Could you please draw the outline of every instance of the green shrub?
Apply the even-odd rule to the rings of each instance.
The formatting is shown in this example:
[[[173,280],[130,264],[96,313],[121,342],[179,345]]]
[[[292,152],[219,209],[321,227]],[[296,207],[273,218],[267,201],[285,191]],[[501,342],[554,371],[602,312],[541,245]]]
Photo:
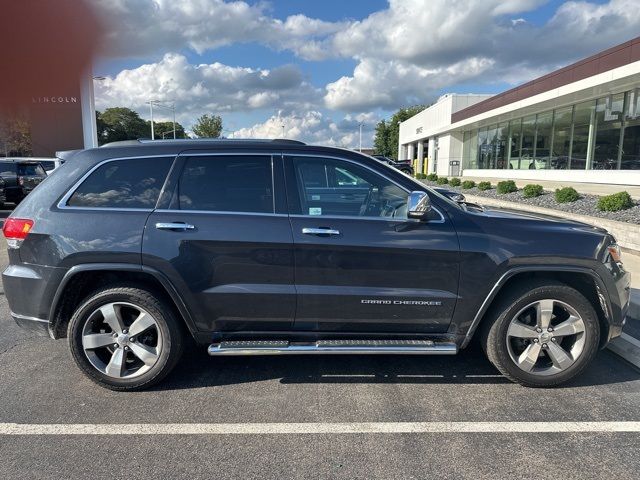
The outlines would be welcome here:
[[[427,181],[428,180],[434,182],[438,180],[438,175],[435,173],[431,173],[426,176]]]
[[[439,177],[437,180],[437,184],[440,185],[444,185],[449,183],[449,181],[447,177]]]
[[[453,186],[454,187],[458,187],[461,185],[461,181],[460,178],[456,178],[454,177],[449,181],[449,185]]]
[[[483,181],[478,183],[478,189],[482,191],[490,190],[492,187],[491,182],[487,181]]]
[[[514,181],[512,180],[508,180],[504,181],[498,182],[496,190],[498,194],[505,194],[515,192],[518,190],[516,185]]]
[[[425,179],[428,177],[423,173],[416,173],[415,176],[416,179]]]
[[[462,182],[462,188],[465,189],[471,189],[475,187],[476,185],[475,181],[471,180],[466,180]]]
[[[523,189],[523,195],[525,198],[529,198],[536,197],[542,195],[544,191],[542,186],[538,184],[527,184]]]
[[[576,190],[572,187],[564,187],[560,189],[556,189],[555,194],[555,198],[558,203],[566,203],[573,202],[579,199],[581,197]]]
[[[601,211],[617,211],[627,209],[633,207],[634,203],[630,195],[625,191],[621,192],[601,197],[598,201],[597,208]]]

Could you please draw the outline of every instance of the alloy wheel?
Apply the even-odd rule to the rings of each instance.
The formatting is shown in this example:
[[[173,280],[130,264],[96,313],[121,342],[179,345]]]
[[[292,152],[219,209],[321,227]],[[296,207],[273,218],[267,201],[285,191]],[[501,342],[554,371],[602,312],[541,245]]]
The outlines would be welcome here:
[[[511,359],[519,368],[527,373],[544,376],[560,373],[573,365],[584,351],[586,326],[584,321],[575,309],[566,303],[555,299],[544,299],[532,303],[523,308],[515,315],[508,326],[506,338],[508,350]]]
[[[162,335],[156,319],[146,310],[133,304],[124,302],[112,302],[101,306],[89,315],[82,330],[82,345],[85,355],[93,366],[108,377],[124,379],[133,378],[143,374],[153,367],[159,359],[163,344]]]

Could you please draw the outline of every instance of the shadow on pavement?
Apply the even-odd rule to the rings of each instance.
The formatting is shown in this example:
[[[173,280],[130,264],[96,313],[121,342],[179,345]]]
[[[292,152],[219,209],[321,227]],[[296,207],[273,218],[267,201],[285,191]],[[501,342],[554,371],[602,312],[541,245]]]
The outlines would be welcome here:
[[[473,346],[454,356],[384,355],[316,355],[300,356],[290,355],[282,356],[210,357],[204,352],[189,352],[170,376],[153,389],[158,390],[187,389],[238,384],[277,379],[284,384],[507,384],[511,383],[490,364],[479,347]],[[638,373],[631,368],[620,368],[617,357],[604,350],[589,368],[575,380],[566,385],[574,387],[621,383],[638,379]]]

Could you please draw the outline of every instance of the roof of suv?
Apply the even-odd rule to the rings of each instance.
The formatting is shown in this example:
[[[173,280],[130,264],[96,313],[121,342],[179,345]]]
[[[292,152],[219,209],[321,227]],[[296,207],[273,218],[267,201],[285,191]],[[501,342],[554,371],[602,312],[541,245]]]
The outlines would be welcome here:
[[[176,155],[190,151],[203,150],[225,150],[275,152],[282,151],[294,151],[322,153],[330,155],[337,154],[370,158],[369,156],[349,149],[335,147],[308,145],[301,141],[286,139],[228,139],[181,139],[151,140],[147,139],[129,140],[109,143],[97,148],[59,152],[56,153],[57,157],[66,161],[72,158],[82,158],[82,161],[92,163],[108,159],[142,156],[155,156]]]

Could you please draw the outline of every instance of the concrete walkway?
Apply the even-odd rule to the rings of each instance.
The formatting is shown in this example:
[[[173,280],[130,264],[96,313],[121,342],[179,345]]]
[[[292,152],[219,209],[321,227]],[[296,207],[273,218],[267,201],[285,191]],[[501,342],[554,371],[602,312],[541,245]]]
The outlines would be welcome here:
[[[563,182],[544,180],[518,179],[514,179],[517,186],[521,188],[528,184],[540,184],[545,190],[552,191],[562,187],[574,187],[579,193],[603,196],[623,191],[627,191],[635,200],[640,200],[640,186],[587,183],[567,181]],[[506,179],[502,178],[495,178],[464,176],[461,180],[473,180],[477,182],[485,181],[489,181],[494,185]]]

